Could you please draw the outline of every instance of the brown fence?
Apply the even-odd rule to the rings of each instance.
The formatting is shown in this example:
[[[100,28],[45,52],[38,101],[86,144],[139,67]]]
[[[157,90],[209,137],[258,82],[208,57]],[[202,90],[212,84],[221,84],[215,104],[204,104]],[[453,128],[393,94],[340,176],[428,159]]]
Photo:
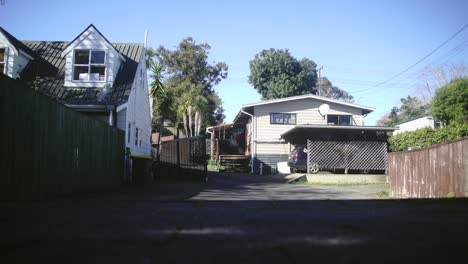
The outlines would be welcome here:
[[[117,187],[121,185],[123,179],[124,143],[124,132],[99,121],[81,114],[34,91],[18,81],[13,80],[4,76],[0,76],[0,106],[2,117],[2,122],[0,138],[1,145],[0,150],[0,200],[33,200],[80,192],[98,191]]]
[[[388,172],[391,196],[399,198],[407,197],[422,198],[430,198],[454,196],[459,197],[468,197],[468,137],[463,139],[438,145],[423,149],[411,151],[390,153],[388,159]]]
[[[208,155],[206,155],[206,140],[202,137],[193,137],[189,138],[184,138],[171,141],[162,142],[160,152],[160,162],[155,166],[155,178],[175,178],[198,179],[206,179],[207,175],[207,161]]]

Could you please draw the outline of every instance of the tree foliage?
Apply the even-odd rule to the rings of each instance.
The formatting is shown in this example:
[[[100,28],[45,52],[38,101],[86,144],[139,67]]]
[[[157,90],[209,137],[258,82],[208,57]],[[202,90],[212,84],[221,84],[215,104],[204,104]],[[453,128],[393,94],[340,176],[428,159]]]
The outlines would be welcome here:
[[[394,107],[389,111],[384,114],[378,121],[377,119],[377,125],[386,126],[392,126],[398,123],[406,121],[423,115],[429,113],[430,105],[425,104],[417,97],[408,96],[400,99],[401,105],[400,107]]]
[[[320,95],[326,97],[351,103],[354,102],[354,98],[352,95],[336,86],[332,84],[330,80],[327,79],[329,78],[323,77],[319,80],[320,82]]]
[[[317,74],[316,65],[314,62],[306,58],[299,61],[291,55],[287,49],[270,49],[263,50],[250,61],[250,68],[249,83],[253,85],[256,90],[260,93],[263,99],[272,99],[305,94],[316,93]]]
[[[418,81],[416,91],[418,95],[424,102],[429,103],[432,99],[437,89],[448,84],[454,80],[468,77],[468,64],[464,64],[444,63],[446,64],[433,65],[429,65],[422,69],[418,77]]]
[[[468,78],[454,80],[454,81],[438,89],[432,101],[432,113],[434,117],[442,121],[447,124],[458,123],[468,123]]]
[[[198,44],[190,37],[182,40],[174,50],[170,50],[162,46],[150,53],[148,64],[157,62],[161,67],[162,83],[166,91],[166,96],[170,98],[164,118],[172,121],[177,124],[182,123],[187,135],[198,135],[204,126],[219,124],[223,122],[224,117],[221,99],[213,88],[216,85],[223,79],[227,77],[228,66],[222,62],[210,64],[208,60],[209,51],[211,47],[205,43]]]
[[[408,132],[404,132],[396,135],[389,138],[389,147],[391,151],[401,151],[406,150],[411,147],[416,147],[420,148],[429,147],[435,144],[438,144],[468,136],[468,123],[461,123],[459,124],[453,124],[446,127],[435,129],[428,127]]]

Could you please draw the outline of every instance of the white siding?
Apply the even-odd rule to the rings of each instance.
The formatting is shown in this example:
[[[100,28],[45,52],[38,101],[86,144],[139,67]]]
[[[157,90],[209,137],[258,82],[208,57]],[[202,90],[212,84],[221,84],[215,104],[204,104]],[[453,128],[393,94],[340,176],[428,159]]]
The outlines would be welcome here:
[[[283,141],[280,137],[281,134],[294,127],[296,125],[270,124],[270,113],[296,113],[296,124],[326,124],[326,118],[322,117],[318,111],[318,107],[325,102],[308,98],[299,100],[282,102],[257,106],[254,107],[255,125],[256,136],[255,139],[256,143],[254,147],[256,154],[288,154],[291,148],[290,144],[278,144]],[[352,121],[354,125],[362,125],[362,110],[357,108],[340,105],[332,103],[328,103],[330,110],[328,114],[341,114],[352,115]],[[277,145],[273,143],[277,141]]]
[[[107,83],[111,86],[113,85],[121,63],[121,59],[119,58],[119,54],[111,47],[109,45],[106,40],[101,37],[101,35],[92,28],[90,28],[85,32],[74,42],[72,46],[66,49],[69,52],[64,56],[66,57],[65,72],[65,86],[74,87],[104,87]],[[72,82],[73,64],[74,49],[106,50],[106,82]]]
[[[118,112],[117,113],[117,120],[116,124],[117,128],[121,129],[122,130],[126,130],[127,122],[127,112],[126,108],[125,108]]]
[[[17,55],[19,56],[15,56],[13,65],[13,69],[12,78],[17,78],[21,73],[24,68],[29,62],[30,60],[21,54]]]
[[[5,74],[10,77],[14,79],[16,79],[21,72],[28,63],[30,60],[23,55],[19,53],[13,45],[0,33],[0,48],[6,48],[6,64],[5,66],[6,70]]]
[[[434,121],[432,117],[423,117],[413,120],[412,120],[395,126],[399,127],[399,130],[394,131],[394,135],[405,132],[412,131],[416,130],[421,128],[428,127],[434,128]]]
[[[151,144],[150,140],[151,134],[151,123],[148,86],[146,76],[145,53],[143,51],[140,61],[129,98],[126,109],[127,115],[126,119],[127,123],[125,126],[126,132],[126,144],[130,149],[133,155],[151,155]],[[135,145],[135,128],[139,128],[139,133],[138,138],[142,140],[142,146]],[[127,131],[128,123],[131,123],[130,142],[129,144],[127,140],[129,131]],[[143,69],[143,79],[140,78],[140,69]]]

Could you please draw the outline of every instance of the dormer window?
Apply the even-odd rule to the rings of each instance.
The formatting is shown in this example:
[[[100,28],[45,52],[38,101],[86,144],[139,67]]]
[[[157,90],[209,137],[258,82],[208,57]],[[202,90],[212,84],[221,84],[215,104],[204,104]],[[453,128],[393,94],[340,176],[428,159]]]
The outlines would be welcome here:
[[[0,48],[0,73],[5,74],[6,58],[6,49],[4,48]]]
[[[102,50],[74,50],[73,75],[73,81],[96,82],[104,82],[106,79],[106,51]]]

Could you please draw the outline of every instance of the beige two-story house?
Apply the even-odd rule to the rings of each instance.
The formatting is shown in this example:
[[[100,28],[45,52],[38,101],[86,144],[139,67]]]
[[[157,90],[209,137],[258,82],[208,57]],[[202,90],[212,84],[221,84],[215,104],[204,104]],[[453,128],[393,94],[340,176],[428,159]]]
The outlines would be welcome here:
[[[338,130],[340,135],[348,133],[352,134],[363,133],[362,131],[375,130],[376,127],[365,127],[363,121],[364,117],[375,109],[373,108],[314,95],[303,95],[277,99],[243,105],[230,127],[245,127],[245,155],[249,155],[251,159],[251,172],[258,173],[260,166],[276,167],[277,163],[287,161],[288,155],[293,148],[295,144],[307,144],[308,137],[316,132],[322,137],[330,137],[332,140]],[[386,128],[379,128],[380,131]]]

